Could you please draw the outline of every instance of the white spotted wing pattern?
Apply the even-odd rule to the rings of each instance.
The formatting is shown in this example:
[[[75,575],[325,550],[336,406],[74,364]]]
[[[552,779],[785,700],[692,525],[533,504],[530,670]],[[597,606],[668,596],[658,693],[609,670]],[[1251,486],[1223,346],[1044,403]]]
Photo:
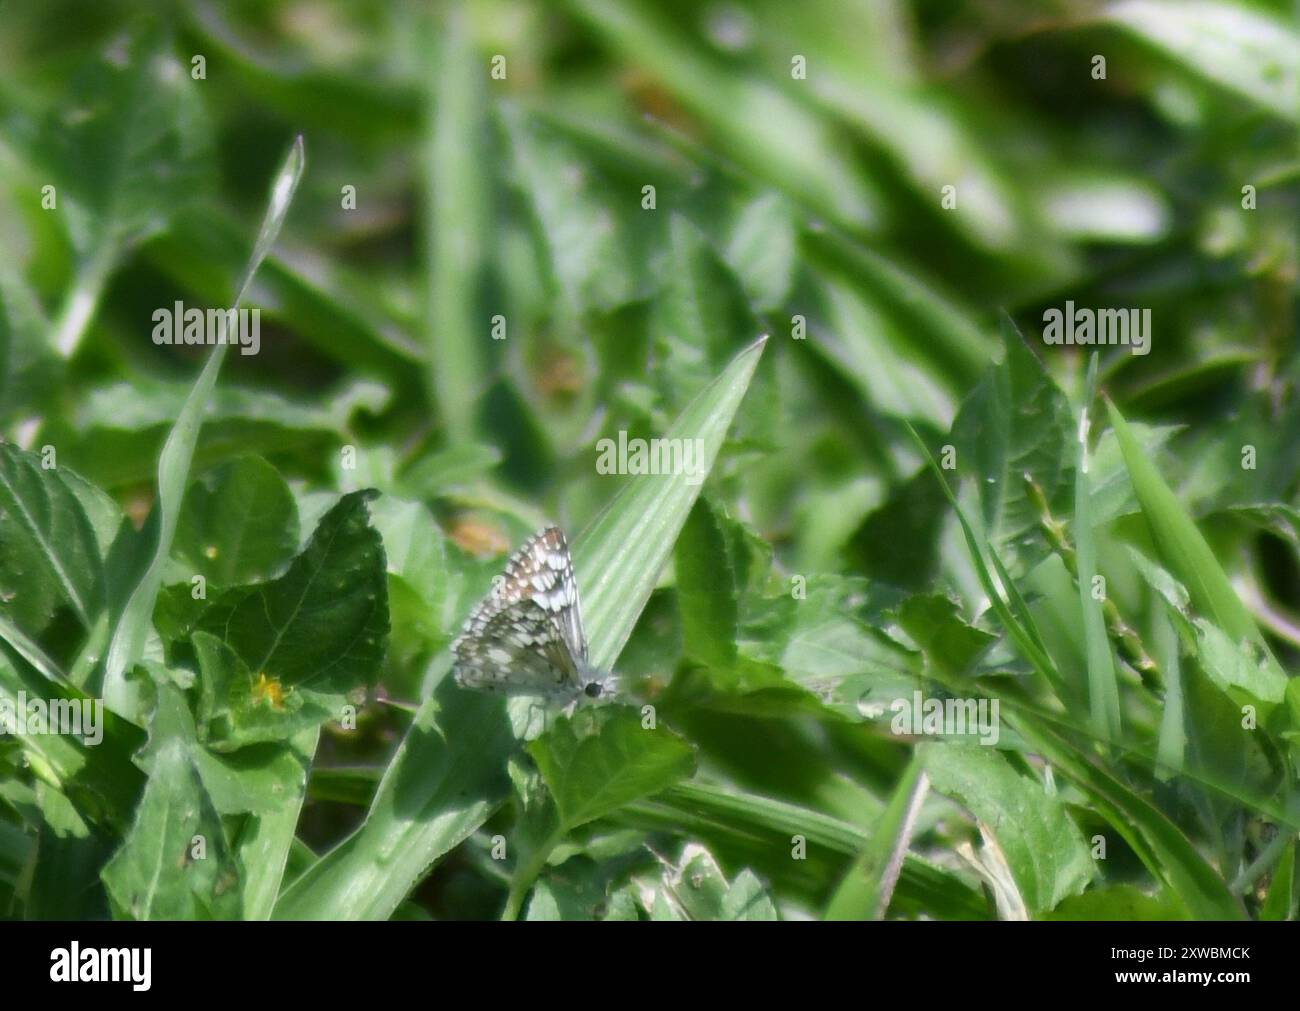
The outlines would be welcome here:
[[[470,613],[459,636],[452,642],[453,675],[461,687],[491,692],[534,695],[567,702],[610,695],[614,689],[614,677],[591,669],[587,661],[587,644],[581,618],[577,586],[565,535],[553,525],[528,538],[510,559],[502,576],[495,579],[493,589]]]

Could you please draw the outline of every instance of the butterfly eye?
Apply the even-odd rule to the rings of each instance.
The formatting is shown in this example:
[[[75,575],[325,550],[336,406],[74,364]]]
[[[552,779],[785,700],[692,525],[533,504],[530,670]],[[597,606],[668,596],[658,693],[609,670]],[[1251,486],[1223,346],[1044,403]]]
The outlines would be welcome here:
[[[591,698],[596,698],[600,696],[602,690],[599,682],[588,682],[584,689],[585,694]]]

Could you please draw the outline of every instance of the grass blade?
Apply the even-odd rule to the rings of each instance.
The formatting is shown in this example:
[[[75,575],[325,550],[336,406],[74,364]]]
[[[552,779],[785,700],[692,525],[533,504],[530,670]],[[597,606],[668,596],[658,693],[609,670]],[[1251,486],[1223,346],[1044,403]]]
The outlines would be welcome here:
[[[917,817],[929,789],[929,782],[921,760],[921,752],[918,748],[894,789],[883,816],[876,825],[869,841],[834,893],[824,915],[827,920],[883,919],[903,865]]]
[[[1107,407],[1126,467],[1161,561],[1186,586],[1194,608],[1208,617],[1236,642],[1248,641],[1258,646],[1280,679],[1284,676],[1250,613],[1237,595],[1227,575],[1189,514],[1144,452],[1128,424],[1114,404],[1107,400]]]
[[[129,597],[113,633],[105,663],[102,692],[106,706],[123,717],[139,722],[142,716],[135,688],[126,681],[127,670],[141,658],[151,625],[155,603],[176,529],[194,452],[205,411],[230,344],[215,344],[163,447],[158,470],[157,502],[158,528],[157,542],[149,565]],[[251,279],[277,237],[306,163],[302,139],[298,137],[275,179],[262,226],[231,306],[238,309]]]
[[[1086,651],[1089,704],[1094,731],[1100,740],[1109,742],[1118,738],[1121,732],[1119,695],[1114,663],[1100,599],[1094,596],[1093,582],[1096,577],[1096,546],[1091,518],[1091,483],[1089,477],[1089,427],[1099,359],[1094,352],[1089,366],[1078,430],[1078,464],[1075,475],[1075,529],[1078,589]]]
[[[448,8],[437,58],[430,58],[427,73],[432,115],[426,125],[425,244],[429,277],[427,358],[431,390],[450,439],[456,444],[472,438],[475,406],[482,392],[483,376],[480,354],[487,328],[487,318],[478,319],[476,302],[483,251],[482,236],[489,233],[480,135],[487,108],[480,81],[484,73],[470,42],[467,14],[454,5]]]

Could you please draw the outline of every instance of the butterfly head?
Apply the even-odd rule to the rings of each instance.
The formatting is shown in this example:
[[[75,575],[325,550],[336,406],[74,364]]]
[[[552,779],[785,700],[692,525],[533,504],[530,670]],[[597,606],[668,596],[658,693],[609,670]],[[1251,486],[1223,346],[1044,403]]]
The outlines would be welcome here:
[[[581,698],[588,701],[609,701],[615,698],[619,693],[619,676],[609,672],[586,668],[581,674],[579,680],[579,690]]]

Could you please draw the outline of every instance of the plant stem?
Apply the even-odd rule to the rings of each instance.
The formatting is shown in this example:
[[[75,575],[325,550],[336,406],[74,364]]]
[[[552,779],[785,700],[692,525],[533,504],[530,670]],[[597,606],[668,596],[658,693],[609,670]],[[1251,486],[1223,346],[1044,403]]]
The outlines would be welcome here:
[[[534,850],[518,865],[512,878],[505,907],[501,917],[501,921],[512,921],[518,919],[525,898],[548,860],[551,853],[564,837],[564,830],[558,824]]]

